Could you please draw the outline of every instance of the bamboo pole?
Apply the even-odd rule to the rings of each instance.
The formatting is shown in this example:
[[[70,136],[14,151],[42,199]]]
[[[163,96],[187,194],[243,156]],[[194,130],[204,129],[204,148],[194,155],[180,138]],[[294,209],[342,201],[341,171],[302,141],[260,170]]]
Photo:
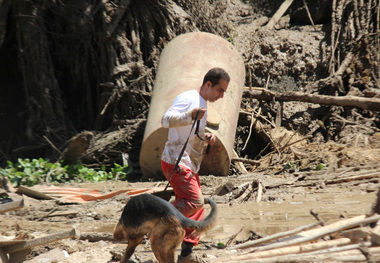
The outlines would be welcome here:
[[[258,248],[254,251],[263,251],[271,249],[283,247],[288,246],[295,245],[312,241],[337,232],[362,225],[363,224],[367,224],[379,221],[380,219],[380,215],[375,215],[367,218],[354,220],[352,222],[344,224],[341,224],[336,227],[332,228],[328,226],[323,227],[319,229],[313,230],[317,232],[315,235],[303,236],[293,239],[289,241],[280,242],[261,247]]]
[[[235,256],[229,258],[233,258],[235,260],[239,259],[243,260],[248,258],[251,259],[259,259],[282,256],[289,254],[296,254],[303,253],[320,250],[321,249],[325,249],[339,246],[351,244],[351,240],[348,238],[338,238],[340,239],[331,240],[320,242],[314,243],[304,244],[297,246],[286,247],[282,248],[269,250],[260,252],[252,253],[247,253],[240,255]],[[219,262],[223,262],[229,259],[220,259],[220,258],[215,261]]]
[[[318,222],[317,222],[312,224],[304,226],[291,230],[278,233],[269,236],[256,240],[237,245],[231,248],[232,249],[244,249],[263,244],[277,239],[286,237],[294,235],[308,229],[313,228],[320,225],[322,223]]]
[[[317,254],[289,254],[281,256],[275,256],[268,258],[253,258],[255,254],[247,254],[244,258],[241,256],[231,257],[227,259],[223,258],[217,258],[209,262],[219,262],[238,263],[245,262],[276,263],[282,262],[280,263],[313,262],[367,262],[367,259],[359,249],[349,249],[350,247],[346,245],[346,251],[329,252]],[[377,262],[380,262],[380,247],[368,247],[369,252]]]

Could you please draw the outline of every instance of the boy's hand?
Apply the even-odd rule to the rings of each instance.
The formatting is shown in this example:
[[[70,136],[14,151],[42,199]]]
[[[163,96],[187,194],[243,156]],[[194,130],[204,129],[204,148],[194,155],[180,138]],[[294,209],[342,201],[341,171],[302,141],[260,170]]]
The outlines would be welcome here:
[[[201,108],[199,107],[195,108],[192,111],[192,120],[195,120],[196,115],[199,109],[200,109],[200,112],[197,119],[198,120],[202,119],[205,114],[207,110],[202,107]]]
[[[206,139],[208,139],[208,144],[211,145],[215,144],[216,140],[216,136],[214,134],[210,133],[206,133],[205,136]]]

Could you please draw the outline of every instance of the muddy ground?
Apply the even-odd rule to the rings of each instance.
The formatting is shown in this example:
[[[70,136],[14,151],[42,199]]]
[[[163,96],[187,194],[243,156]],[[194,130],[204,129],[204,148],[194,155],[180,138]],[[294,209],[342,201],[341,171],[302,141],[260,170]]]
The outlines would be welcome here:
[[[303,179],[302,173],[297,176],[293,174],[276,175],[263,173],[250,173],[245,175],[224,177],[206,176],[201,177],[202,190],[206,196],[210,196],[218,203],[219,209],[218,222],[215,228],[202,235],[202,243],[196,248],[196,253],[206,258],[218,257],[226,253],[227,249],[217,248],[219,243],[232,245],[276,233],[292,229],[316,222],[316,218],[310,214],[311,209],[329,224],[344,218],[348,218],[369,213],[375,200],[378,184],[378,177],[339,183],[334,183],[326,176],[327,171],[317,171]],[[31,239],[67,230],[74,226],[78,228],[82,234],[93,233],[109,235],[112,231],[128,198],[124,193],[110,199],[98,201],[92,201],[82,204],[59,204],[55,201],[49,200],[38,200],[28,197],[29,203],[27,207],[0,215],[0,234],[10,238],[16,238]],[[115,262],[126,245],[103,240],[92,241],[76,239],[66,239],[41,246],[34,247],[27,257],[28,260],[55,248],[67,252],[67,258],[61,262]],[[96,189],[106,193],[118,190],[142,188],[150,188],[160,185],[165,185],[165,182],[110,182],[67,185],[61,187],[79,187],[89,189]],[[264,188],[261,200],[257,200],[257,192],[253,191],[249,198],[245,201],[239,202],[232,194],[216,195],[223,186],[229,185],[231,190],[246,183],[254,182],[260,181]],[[380,172],[380,167],[364,167],[360,169],[348,168],[335,170],[331,178],[353,174],[366,175]],[[131,262],[156,262],[148,243],[139,246]],[[64,216],[59,216],[64,212],[68,214]],[[16,199],[21,197],[11,195]]]

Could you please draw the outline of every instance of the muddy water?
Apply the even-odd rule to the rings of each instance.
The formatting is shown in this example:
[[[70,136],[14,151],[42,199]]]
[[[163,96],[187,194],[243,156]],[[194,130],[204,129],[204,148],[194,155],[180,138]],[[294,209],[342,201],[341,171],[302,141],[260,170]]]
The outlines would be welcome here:
[[[204,240],[220,240],[225,242],[231,236],[237,233],[242,229],[241,233],[236,237],[237,241],[247,239],[251,230],[259,234],[268,235],[297,228],[317,221],[310,213],[310,209],[316,212],[327,224],[335,222],[339,220],[343,217],[352,217],[369,213],[376,197],[376,192],[369,193],[358,188],[332,187],[328,187],[320,190],[299,188],[291,189],[282,189],[280,193],[265,193],[273,197],[274,201],[264,201],[257,203],[254,201],[245,202],[240,204],[218,204],[219,210],[217,227],[202,235]],[[111,221],[101,221],[96,224],[81,225],[88,231],[112,232],[115,222]],[[133,186],[137,187],[149,187],[145,184]],[[114,186],[107,186],[108,190],[115,190]],[[206,215],[209,211],[207,206]],[[95,185],[98,189],[100,185]],[[124,186],[118,185],[117,188]],[[91,188],[91,185],[86,186]]]
[[[346,189],[334,188],[317,192],[288,194],[283,196],[283,200],[272,202],[247,202],[243,204],[237,204],[230,206],[226,204],[219,205],[220,211],[218,224],[214,229],[205,234],[205,239],[218,239],[222,240],[231,236],[243,229],[236,239],[243,240],[249,236],[249,232],[253,231],[259,234],[268,235],[297,228],[317,221],[310,213],[310,209],[315,212],[328,224],[340,220],[342,216],[347,217],[352,217],[364,214],[369,213],[375,200],[375,193],[368,193],[364,191],[350,191]]]
[[[217,226],[202,236],[202,240],[218,241],[225,242],[233,235],[242,230],[235,240],[244,240],[249,237],[250,230],[262,235],[268,235],[297,228],[317,221],[310,213],[311,208],[328,224],[338,221],[343,216],[352,217],[369,213],[376,197],[376,192],[369,193],[358,188],[327,187],[319,190],[313,189],[293,188],[283,189],[279,192],[269,191],[264,194],[265,200],[259,203],[252,201],[236,204],[218,204],[219,210]],[[67,222],[51,219],[47,222],[30,221],[26,222],[25,217],[17,222],[22,226],[34,227],[36,231],[47,228],[51,230],[67,229],[68,224],[77,223],[82,232],[112,232],[124,205],[120,202],[105,200],[99,203],[90,203],[86,206],[89,212],[95,211],[101,215],[101,220],[90,220],[75,218]],[[76,187],[95,189],[106,192],[129,188],[148,188],[153,187],[155,183],[130,184],[125,182],[109,183],[85,184]],[[14,224],[13,218],[1,217],[0,229],[5,226]],[[206,215],[210,210],[206,206]]]

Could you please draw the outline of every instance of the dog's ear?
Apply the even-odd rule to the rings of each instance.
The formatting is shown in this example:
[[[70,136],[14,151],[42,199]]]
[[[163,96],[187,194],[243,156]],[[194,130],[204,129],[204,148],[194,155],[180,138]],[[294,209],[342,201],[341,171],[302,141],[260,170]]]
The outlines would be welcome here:
[[[113,231],[113,236],[115,240],[119,240],[119,241],[123,240],[127,240],[128,237],[126,232],[125,231],[123,227],[120,223],[121,222],[118,222],[115,227]]]

